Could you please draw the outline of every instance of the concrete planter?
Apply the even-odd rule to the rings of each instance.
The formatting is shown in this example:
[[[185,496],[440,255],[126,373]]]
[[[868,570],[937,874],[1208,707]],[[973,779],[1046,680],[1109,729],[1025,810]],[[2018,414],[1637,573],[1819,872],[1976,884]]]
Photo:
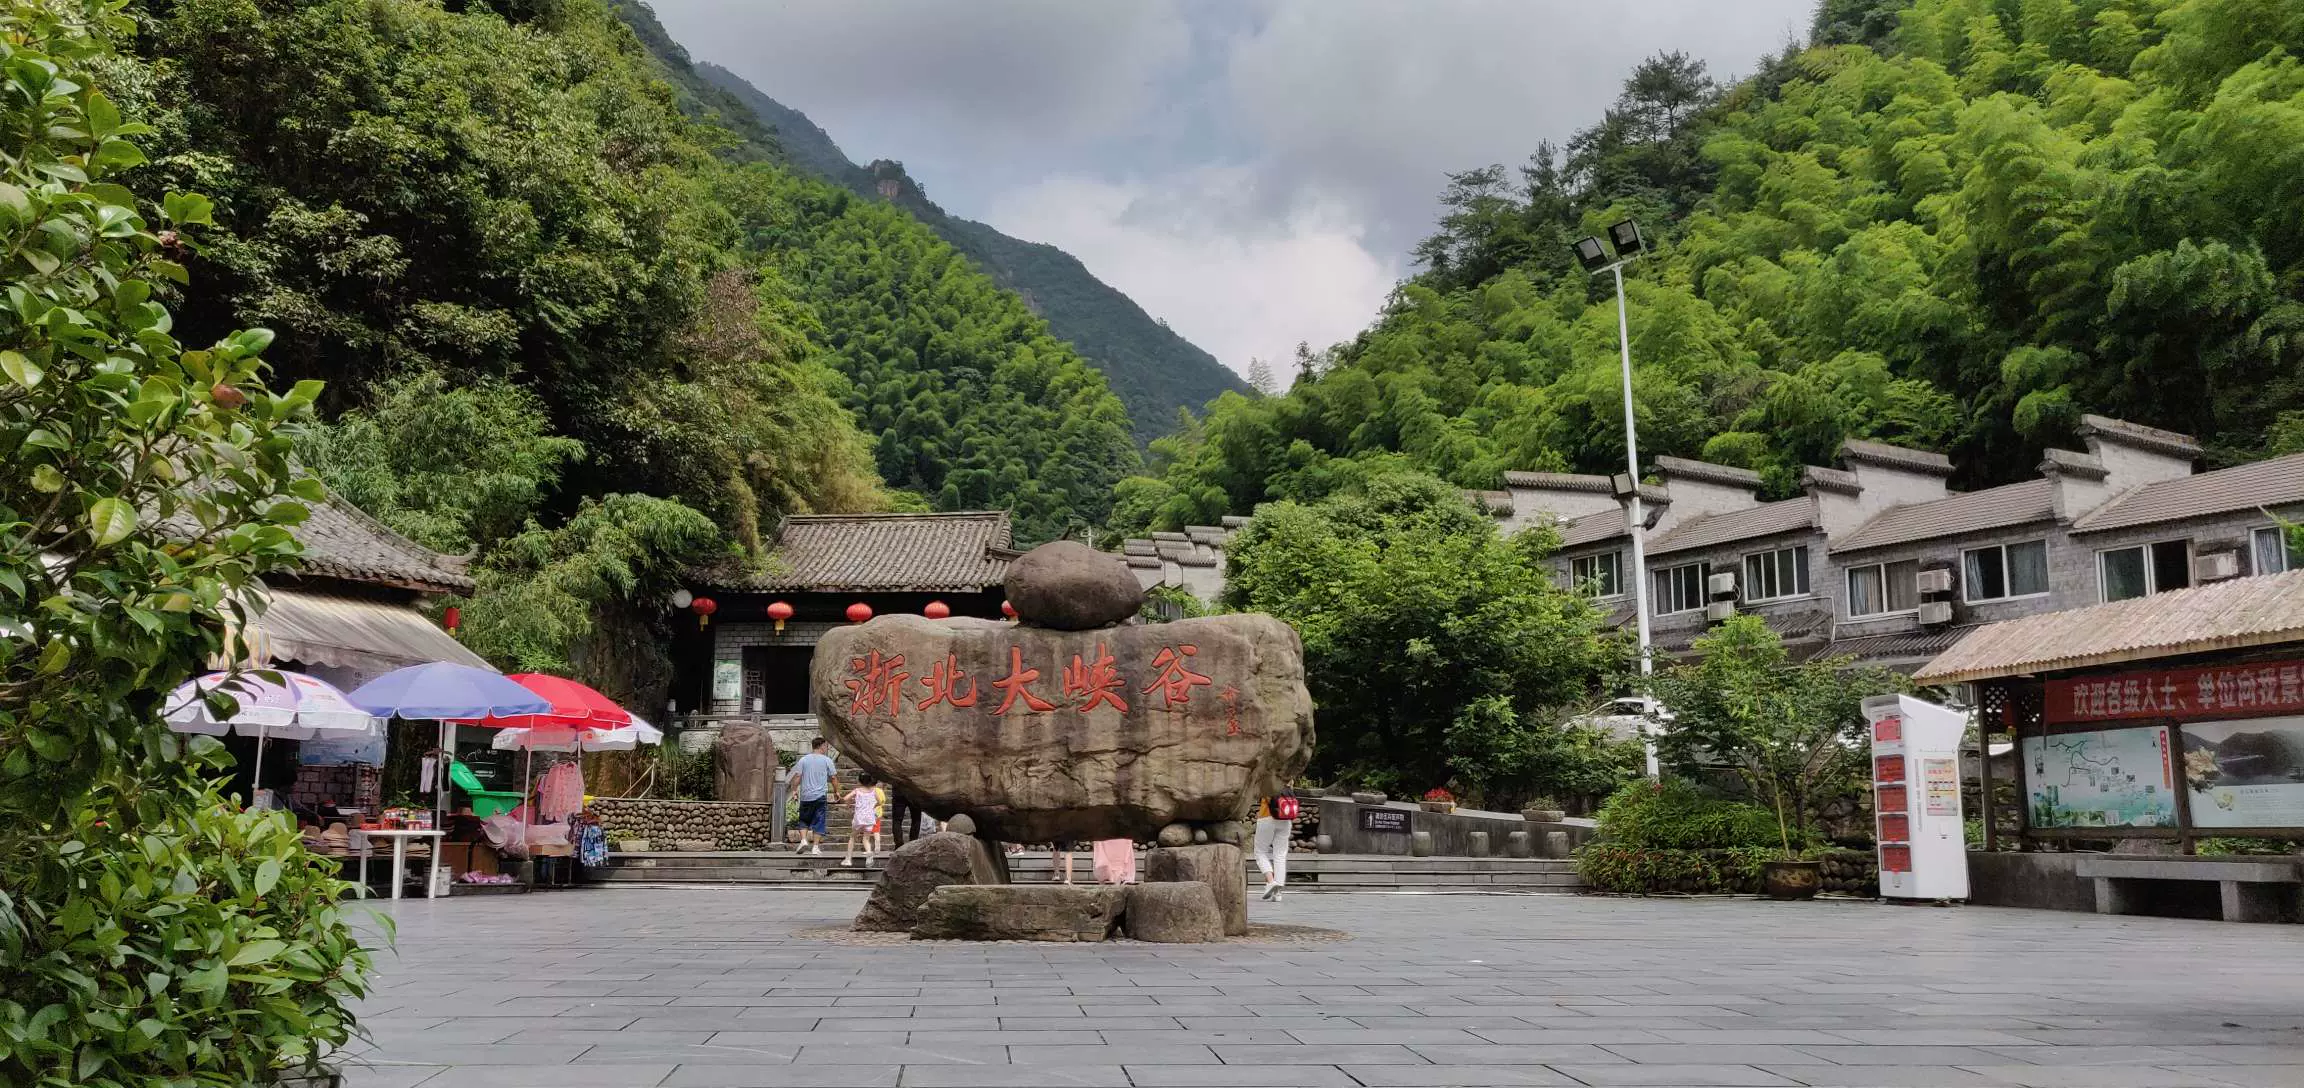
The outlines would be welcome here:
[[[1389,795],[1379,792],[1355,792],[1350,795],[1350,799],[1356,804],[1363,805],[1380,805],[1386,803]]]
[[[1814,898],[1822,889],[1821,864],[1815,861],[1770,861],[1763,863],[1761,895],[1766,898],[1781,900],[1802,900]]]
[[[1566,817],[1565,811],[1560,809],[1543,809],[1530,808],[1522,810],[1521,815],[1524,820],[1531,823],[1557,824],[1563,822]]]
[[[267,1088],[341,1088],[343,1081],[341,1074],[333,1067],[319,1062],[301,1069],[278,1072],[268,1083]]]
[[[1454,802],[1442,801],[1421,801],[1419,804],[1423,811],[1438,813],[1452,813],[1456,807]]]

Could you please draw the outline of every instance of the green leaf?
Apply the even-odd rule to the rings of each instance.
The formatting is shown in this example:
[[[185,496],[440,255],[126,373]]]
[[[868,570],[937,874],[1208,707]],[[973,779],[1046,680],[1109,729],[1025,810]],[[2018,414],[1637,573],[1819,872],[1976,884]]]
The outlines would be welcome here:
[[[228,962],[228,966],[237,967],[268,961],[278,956],[287,947],[284,941],[266,939],[249,942],[241,947]],[[274,879],[277,879],[276,863],[268,862],[275,865]]]
[[[255,892],[260,896],[267,894],[277,885],[281,875],[281,865],[279,859],[267,859],[259,865],[255,878]],[[240,961],[235,960],[235,966]]]
[[[164,220],[179,226],[196,225],[212,225],[212,203],[206,196],[189,193],[169,193],[163,199],[162,208]]]
[[[65,489],[66,482],[62,474],[54,465],[44,463],[37,466],[31,475],[31,484],[37,490],[46,494],[53,494]]]
[[[137,529],[137,514],[130,505],[115,497],[107,497],[98,500],[89,507],[87,518],[93,543],[100,548],[120,542]]]
[[[20,352],[12,350],[0,350],[0,373],[4,373],[8,378],[27,391],[37,388],[45,376],[45,371],[35,362]]]

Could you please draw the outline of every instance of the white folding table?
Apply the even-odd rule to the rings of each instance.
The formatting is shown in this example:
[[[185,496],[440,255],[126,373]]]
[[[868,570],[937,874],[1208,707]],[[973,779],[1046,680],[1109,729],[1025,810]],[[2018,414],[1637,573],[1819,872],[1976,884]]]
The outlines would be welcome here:
[[[411,838],[424,838],[432,841],[426,876],[427,898],[436,898],[438,894],[438,869],[444,832],[440,830],[400,829],[369,829],[350,831],[350,837],[383,838],[391,840],[393,848],[391,899],[402,899],[407,843]],[[366,885],[368,859],[374,850],[367,841],[353,844],[359,849],[361,884]]]

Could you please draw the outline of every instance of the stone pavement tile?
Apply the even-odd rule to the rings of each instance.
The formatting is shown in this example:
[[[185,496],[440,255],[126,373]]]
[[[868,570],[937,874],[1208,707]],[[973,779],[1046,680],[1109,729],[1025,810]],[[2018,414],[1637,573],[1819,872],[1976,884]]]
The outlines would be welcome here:
[[[1044,1046],[1063,1045],[1094,1046],[1113,1041],[1104,1033],[1082,1030],[1043,1030],[1021,1031],[992,1030],[988,1031],[912,1031],[908,1040],[911,1045],[969,1045]]]
[[[1266,1088],[1285,1085],[1289,1088],[1359,1088],[1360,1082],[1333,1065],[1277,1066],[1175,1065],[1131,1065],[1126,1068],[1132,1083],[1139,1088]]]
[[[1002,1021],[989,1017],[916,1016],[902,1019],[837,1019],[825,1020],[815,1024],[814,1030],[827,1032],[962,1031],[987,1031],[1002,1030]],[[755,1030],[755,1023],[762,1024],[757,1030],[809,1030],[805,1027],[797,1028],[771,1027],[764,1022],[748,1021],[741,1025],[741,1030]]]
[[[1021,1066],[907,1065],[902,1071],[900,1083],[904,1088],[1129,1088],[1128,1073],[1116,1066],[1035,1067]]]
[[[2241,1088],[2294,1088],[2304,1084],[2304,1064],[2290,1065],[2240,1065],[2180,1068],[2180,1070],[2208,1077]]]
[[[444,1070],[445,1066],[430,1065],[420,1066],[373,1066],[361,1064],[356,1061],[340,1061],[338,1064],[347,1088],[414,1088]]]
[[[1155,1045],[1018,1046],[1009,1048],[1006,1061],[1018,1065],[1051,1066],[1083,1065],[1196,1065],[1217,1064],[1217,1054],[1207,1045],[1177,1044]]]
[[[1795,1048],[1817,1059],[1843,1065],[1952,1065],[1956,1066],[2007,1065],[2047,1058],[2033,1059],[2027,1055],[2013,1057],[1974,1047],[1916,1045],[1912,1046],[1816,1045],[1801,1044]],[[2028,1051],[2037,1051],[2042,1048],[2024,1048]]]
[[[1601,1049],[1624,1059],[1645,1064],[1701,1065],[1778,1065],[1820,1061],[1815,1057],[1789,1045],[1775,1044],[1700,1043],[1615,1043],[1601,1045]]]
[[[913,1010],[907,1007],[849,1006],[819,1006],[811,1007],[755,1008],[747,1011],[765,1016],[776,1015],[813,1015],[822,1020],[847,1019],[851,1020],[892,1019],[909,1019]]]
[[[706,1041],[715,1046],[752,1046],[772,1048],[793,1047],[805,1045],[848,1045],[860,1047],[905,1045],[912,1033],[900,1030],[865,1032],[861,1031],[833,1033],[805,1031],[755,1031],[748,1028],[712,1032]]]
[[[674,1071],[671,1064],[531,1067],[468,1065],[450,1068],[423,1082],[421,1088],[654,1088]]]
[[[360,1026],[375,1043],[386,1046],[412,1043],[473,1044],[496,1042],[519,1032],[522,1028],[497,1018],[482,1018],[466,1021],[439,1023],[425,1020],[429,1027],[406,1027],[386,1021],[374,1021],[363,1018]]]
[[[710,1029],[680,1030],[634,1028],[617,1030],[537,1028],[531,1028],[513,1032],[496,1041],[509,1044],[528,1044],[570,1046],[621,1045],[689,1045],[709,1042],[716,1032]]]
[[[1306,1045],[1258,1045],[1241,1046],[1219,1045],[1212,1048],[1225,1065],[1300,1065],[1333,1064],[1339,1065],[1422,1064],[1427,1060],[1408,1047],[1388,1044]]]
[[[2259,1034],[2218,1027],[2192,1028],[2160,1027],[2136,1027],[2132,1028],[2041,1028],[2011,1029],[2011,1033],[2029,1042],[2060,1046],[2133,1045],[2173,1046],[2192,1045],[2224,1045],[2248,1041]]]
[[[2203,1064],[2203,1059],[2184,1050],[2162,1046],[2109,1044],[2073,1047],[2033,1044],[2021,1046],[1986,1046],[1981,1049],[1997,1054],[2010,1061],[2055,1065],[2170,1065]],[[2304,1050],[2293,1051],[2294,1061],[2304,1062]]]
[[[1641,1086],[1645,1088],[1774,1088],[1796,1086],[1797,1082],[1752,1066],[1738,1065],[1649,1065],[1626,1063],[1614,1065],[1555,1064],[1552,1069],[1588,1086]]]
[[[1470,1013],[1453,1010],[1444,1015],[1411,1017],[1351,1015],[1328,1025],[1337,1027],[1353,1025],[1374,1029],[1440,1027],[1464,1030],[1499,1029],[1519,1029],[1535,1026],[1529,1020],[1514,1016],[1482,1011]]]
[[[1624,1027],[1608,1024],[1589,1026],[1566,1022],[1556,1027],[1532,1027],[1523,1022],[1520,1026],[1506,1029],[1480,1027],[1469,1029],[1471,1033],[1492,1043],[1534,1045],[1571,1044],[1663,1043],[1673,1041],[1657,1030]]]
[[[1003,1031],[1076,1030],[1104,1031],[1109,1030],[1148,1030],[1178,1027],[1176,1019],[1160,1016],[1138,1017],[1002,1017],[997,1022],[998,1029]],[[1239,1018],[1222,1018],[1221,1023],[1231,1025],[1245,1025],[1250,1022]]]
[[[1388,1028],[1306,1029],[1289,1032],[1297,1042],[1316,1045],[1329,1044],[1444,1044],[1455,1043],[1477,1045],[1490,1041],[1463,1029],[1436,1026],[1423,1028]]]
[[[1998,1083],[1970,1070],[1947,1066],[1844,1066],[1812,1065],[1762,1066],[1765,1071],[1793,1080],[1810,1088],[2000,1088]]]
[[[377,1061],[434,1064],[451,1066],[470,1065],[560,1066],[570,1062],[586,1048],[578,1046],[476,1044],[472,1043],[428,1044],[418,1041],[407,1041],[380,1048],[373,1057]]]
[[[2022,1088],[2230,1088],[2230,1082],[2219,1080],[2201,1067],[2179,1070],[2147,1066],[2105,1066],[1973,1065],[1965,1067],[1982,1075],[1991,1083]]]
[[[1656,1038],[1649,1040],[1622,1040],[1628,1042],[1649,1041],[1688,1043],[1763,1044],[1830,1044],[1854,1041],[1847,1037],[1848,1033],[1807,1029],[1745,1028],[1692,1030],[1672,1029],[1646,1033]]]
[[[2304,1064],[2304,1038],[2284,1045],[2246,1044],[2239,1043],[2195,1045],[2189,1044],[2170,1048],[2187,1056],[2183,1061],[2169,1063],[2196,1065],[2208,1062],[2256,1065],[2279,1065]]]
[[[576,1065],[662,1063],[678,1065],[689,1064],[753,1064],[774,1065],[791,1063],[802,1049],[800,1044],[766,1045],[725,1045],[712,1043],[689,1045],[597,1045],[586,1050],[574,1060]]]
[[[1008,1061],[1006,1048],[938,1046],[933,1047],[827,1043],[822,1045],[812,1044],[802,1047],[795,1061],[800,1064],[839,1064],[855,1062],[878,1064],[892,1063],[904,1066],[940,1064],[969,1065],[1005,1065]]]
[[[2009,1032],[1989,1029],[1947,1028],[1931,1023],[1905,1030],[1889,1029],[1841,1029],[1832,1032],[1848,1042],[1873,1045],[2019,1046],[2033,1045],[2034,1041]]]
[[[1244,1021],[1242,1027],[1200,1031],[1191,1031],[1183,1029],[1105,1030],[1099,1033],[1104,1043],[1135,1046],[1168,1045],[1264,1044],[1291,1045],[1301,1042],[1295,1033],[1264,1027],[1254,1021]]]
[[[819,1025],[819,1019],[804,1010],[713,1008],[667,1008],[652,1014],[632,1019],[627,1027],[636,1029],[673,1030],[809,1030]],[[859,1021],[862,1026],[878,1027],[881,1021]]]
[[[1555,1043],[1551,1044],[1418,1045],[1412,1049],[1434,1064],[1539,1064],[1572,1063],[1597,1064],[1629,1061],[1594,1044]]]
[[[1343,1068],[1361,1085],[1371,1088],[1481,1088],[1529,1086],[1536,1088],[1554,1088],[1578,1085],[1574,1079],[1541,1065],[1451,1065],[1348,1065]],[[1288,1082],[1273,1081],[1266,1083],[1279,1084]]]
[[[840,1066],[806,1065],[737,1066],[723,1065],[682,1065],[662,1082],[663,1088],[897,1088],[901,1069],[893,1065],[852,1065]]]

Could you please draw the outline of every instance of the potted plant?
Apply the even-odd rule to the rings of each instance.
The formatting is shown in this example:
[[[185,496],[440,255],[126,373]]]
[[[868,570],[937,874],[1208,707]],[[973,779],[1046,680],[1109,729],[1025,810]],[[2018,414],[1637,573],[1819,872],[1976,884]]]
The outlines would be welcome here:
[[[1540,797],[1527,803],[1523,808],[1521,815],[1526,822],[1558,824],[1564,821],[1566,817],[1565,809],[1557,800],[1547,797]]]
[[[1453,795],[1443,787],[1437,787],[1424,793],[1419,806],[1426,811],[1438,813],[1450,813],[1457,806]]]
[[[1777,636],[1757,615],[1736,616],[1696,643],[1699,660],[1666,670],[1654,677],[1654,693],[1672,712],[1658,743],[1659,755],[1681,770],[1726,769],[1737,776],[1753,799],[1776,815],[1779,852],[1761,865],[1762,895],[1778,899],[1807,899],[1823,886],[1819,863],[1802,855],[1818,838],[1815,819],[1821,806],[1861,788],[1867,763],[1860,701],[1867,696],[1909,690],[1909,680],[1885,669],[1852,667],[1846,660],[1792,662]]]
[[[270,1088],[340,1088],[343,1082],[341,1074],[335,1067],[318,1061],[314,1061],[301,1067],[281,1070],[276,1073],[270,1083]]]

